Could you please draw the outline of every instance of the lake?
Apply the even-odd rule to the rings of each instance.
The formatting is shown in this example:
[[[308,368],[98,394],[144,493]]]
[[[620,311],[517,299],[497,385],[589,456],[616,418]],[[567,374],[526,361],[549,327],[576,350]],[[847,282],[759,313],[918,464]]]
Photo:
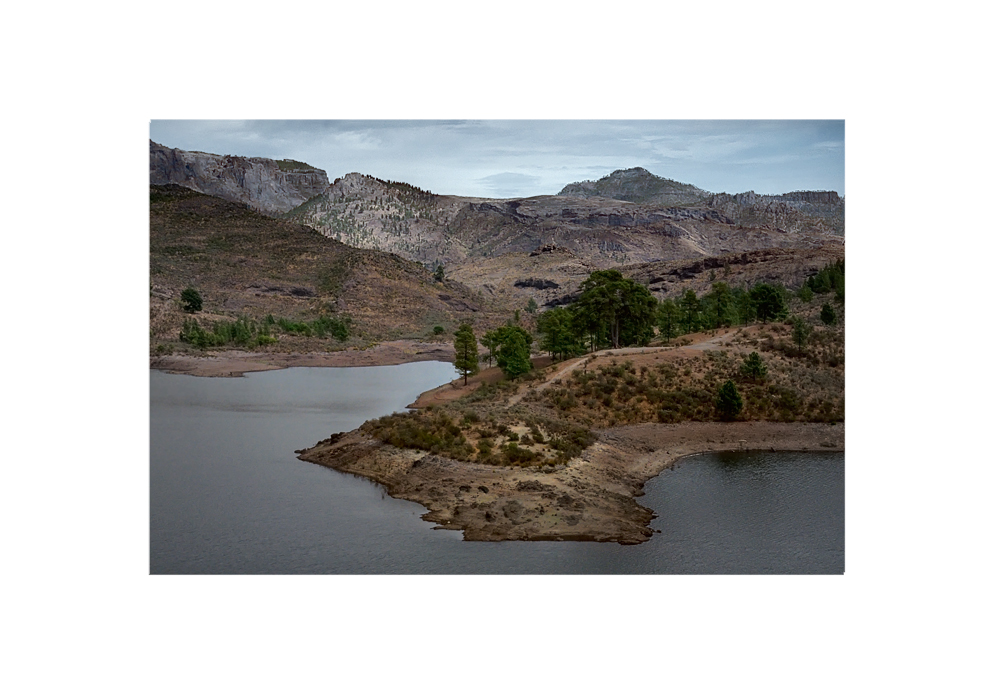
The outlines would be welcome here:
[[[370,418],[404,409],[418,394],[456,377],[449,363],[421,362],[394,366],[346,368],[296,368],[247,374],[244,378],[203,378],[150,371],[150,573],[160,574],[843,574],[845,453],[720,453],[691,456],[647,483],[639,502],[658,513],[651,526],[661,532],[637,546],[583,542],[463,542],[461,532],[438,530],[419,518],[427,510],[418,504],[390,498],[378,484],[298,460],[293,450],[309,447],[334,432],[352,430]]]

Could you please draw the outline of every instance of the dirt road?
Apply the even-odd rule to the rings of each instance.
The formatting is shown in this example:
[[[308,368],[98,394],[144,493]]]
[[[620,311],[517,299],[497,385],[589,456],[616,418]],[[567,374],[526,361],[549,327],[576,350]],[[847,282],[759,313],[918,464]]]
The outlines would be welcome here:
[[[541,390],[555,382],[564,378],[591,361],[599,357],[649,353],[668,352],[680,350],[693,350],[700,351],[716,349],[732,338],[737,330],[732,330],[724,334],[681,347],[629,347],[599,351],[570,362],[558,370],[541,384],[533,386],[529,389]],[[509,407],[521,401],[528,390],[523,390],[511,396],[508,402]]]

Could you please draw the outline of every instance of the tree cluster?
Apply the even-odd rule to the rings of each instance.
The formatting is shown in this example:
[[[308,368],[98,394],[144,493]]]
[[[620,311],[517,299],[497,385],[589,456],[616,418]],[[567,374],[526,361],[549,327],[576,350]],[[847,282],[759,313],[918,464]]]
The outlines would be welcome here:
[[[533,367],[530,361],[530,351],[534,337],[526,330],[512,323],[484,333],[480,341],[487,349],[486,359],[490,366],[495,361],[507,377],[512,379],[529,372]],[[468,325],[462,325],[468,329],[466,341],[472,341],[472,346],[476,347],[476,370],[478,370],[478,343],[472,330]],[[456,369],[461,372],[458,361],[459,350],[458,335],[456,333]]]
[[[668,298],[659,303],[644,286],[624,277],[618,270],[594,272],[582,285],[579,299],[567,307],[552,309],[538,316],[537,327],[541,336],[541,349],[560,359],[607,347],[614,348],[633,345],[646,345],[653,337],[653,326],[658,327],[661,338],[670,339],[682,334],[757,321],[779,320],[787,317],[786,291],[780,286],[760,283],[748,290],[734,288],[723,282],[712,283],[712,290],[700,297],[690,289],[678,298]]]

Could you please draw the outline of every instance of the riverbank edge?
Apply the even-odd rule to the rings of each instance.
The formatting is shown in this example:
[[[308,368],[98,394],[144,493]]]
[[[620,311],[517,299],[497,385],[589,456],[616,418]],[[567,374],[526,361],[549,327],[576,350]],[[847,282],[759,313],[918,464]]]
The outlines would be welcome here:
[[[640,544],[657,532],[649,526],[657,513],[637,503],[647,482],[686,457],[702,453],[728,451],[753,451],[844,452],[844,423],[762,422],[688,422],[679,424],[645,423],[600,430],[598,441],[565,466],[558,468],[509,468],[452,460],[420,451],[398,449],[373,440],[358,431],[338,434],[298,453],[298,459],[367,478],[383,486],[391,497],[418,503],[429,510],[421,517],[442,529],[462,531],[465,541],[590,541]]]
[[[425,361],[453,362],[455,350],[451,344],[425,342],[414,340],[398,340],[380,343],[366,349],[348,349],[333,352],[275,353],[240,351],[225,351],[204,355],[194,355],[180,354],[150,357],[150,368],[173,374],[181,374],[202,377],[243,377],[247,373],[282,369],[294,367],[357,367],[386,366]]]

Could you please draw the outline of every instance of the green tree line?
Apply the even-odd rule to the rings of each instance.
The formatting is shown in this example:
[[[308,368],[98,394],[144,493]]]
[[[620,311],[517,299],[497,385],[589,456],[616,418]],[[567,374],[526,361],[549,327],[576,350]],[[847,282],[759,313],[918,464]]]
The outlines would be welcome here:
[[[662,340],[707,329],[783,320],[789,315],[787,301],[790,292],[778,284],[760,283],[745,289],[718,282],[713,283],[709,291],[699,296],[691,288],[678,297],[658,301],[646,287],[612,269],[593,272],[581,285],[579,297],[566,307],[558,307],[537,315],[536,325],[539,336],[539,347],[558,361],[600,349],[647,345],[654,337],[656,327]],[[530,354],[533,338],[529,332],[512,323],[485,333],[480,340],[487,350],[485,359],[490,366],[495,361],[508,377],[516,377],[531,370]],[[844,260],[839,260],[807,279],[803,287],[816,294],[833,293],[841,303],[844,296]],[[474,367],[470,363],[468,347],[477,341],[470,327],[464,325],[462,357],[456,367],[464,378],[478,370],[478,361]],[[821,318],[828,324],[834,321],[833,309],[825,304]],[[808,335],[808,328],[798,328],[795,340],[801,344]],[[456,335],[456,353],[460,342]]]

